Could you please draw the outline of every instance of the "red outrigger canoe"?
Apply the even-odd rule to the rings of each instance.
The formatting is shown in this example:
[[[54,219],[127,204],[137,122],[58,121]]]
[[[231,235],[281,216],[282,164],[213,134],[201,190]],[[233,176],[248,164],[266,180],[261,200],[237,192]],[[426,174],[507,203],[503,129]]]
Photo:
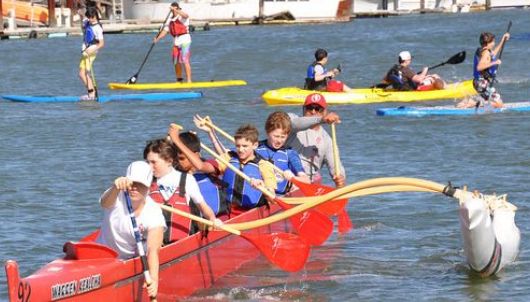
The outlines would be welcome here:
[[[116,252],[105,246],[93,242],[96,232],[77,242],[66,242],[63,248],[65,257],[50,262],[33,274],[24,278],[20,278],[18,264],[10,259],[5,265],[8,287],[8,293],[10,301],[131,301],[149,301],[146,290],[142,288],[144,282],[142,265],[139,257],[126,260],[118,259]],[[199,290],[211,287],[218,279],[260,256],[260,252],[243,238],[219,231],[213,231],[204,238],[198,233],[187,238],[161,248],[160,255],[159,289],[157,301],[174,301],[188,296]],[[271,205],[270,210],[263,207],[251,210],[231,219],[226,223],[236,223],[250,221],[266,217],[281,210],[278,205]],[[290,232],[292,227],[288,221],[282,221],[271,225],[254,229],[246,232],[253,233]]]

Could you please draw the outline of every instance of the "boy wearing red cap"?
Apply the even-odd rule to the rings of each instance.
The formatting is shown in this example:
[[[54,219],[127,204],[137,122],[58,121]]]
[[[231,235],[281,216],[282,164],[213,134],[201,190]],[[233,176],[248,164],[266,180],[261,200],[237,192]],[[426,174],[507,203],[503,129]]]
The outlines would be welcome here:
[[[286,145],[299,153],[305,171],[310,177],[312,181],[316,175],[320,175],[320,169],[327,164],[330,175],[338,188],[345,185],[345,175],[344,166],[340,166],[340,173],[335,173],[334,168],[334,161],[331,138],[321,125],[323,123],[340,123],[340,118],[335,112],[327,113],[327,103],[323,95],[318,93],[313,93],[306,97],[303,108],[303,117],[299,117],[294,114],[289,114],[292,124],[293,131],[287,140]]]

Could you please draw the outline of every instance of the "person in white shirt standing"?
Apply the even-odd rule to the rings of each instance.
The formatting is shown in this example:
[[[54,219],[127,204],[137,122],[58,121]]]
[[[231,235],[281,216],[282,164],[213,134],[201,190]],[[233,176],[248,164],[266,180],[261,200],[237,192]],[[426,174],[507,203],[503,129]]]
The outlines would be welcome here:
[[[162,31],[158,36],[154,38],[153,42],[156,43],[170,33],[174,38],[172,53],[173,62],[176,76],[178,82],[183,82],[182,71],[183,66],[186,74],[186,82],[192,82],[192,76],[190,60],[191,54],[191,36],[189,32],[189,23],[190,25],[189,15],[181,9],[178,2],[174,2],[169,6],[173,16],[167,20]]]
[[[148,267],[152,282],[146,285],[149,296],[156,297],[158,289],[159,263],[159,252],[162,245],[164,232],[166,228],[165,220],[161,209],[148,195],[153,175],[151,167],[144,161],[135,161],[128,166],[126,176],[116,178],[112,186],[103,193],[99,201],[104,211],[104,217],[100,233],[96,242],[109,246],[118,253],[121,259],[126,259],[138,256],[137,246],[124,192],[128,192],[131,200],[131,204],[142,239],[146,246]]]
[[[86,88],[88,93],[83,99],[90,100],[97,100],[97,91],[93,71],[93,66],[98,50],[104,47],[103,29],[99,21],[99,15],[96,7],[88,7],[86,10],[85,17],[82,24],[83,34],[82,55],[79,66],[79,76]]]

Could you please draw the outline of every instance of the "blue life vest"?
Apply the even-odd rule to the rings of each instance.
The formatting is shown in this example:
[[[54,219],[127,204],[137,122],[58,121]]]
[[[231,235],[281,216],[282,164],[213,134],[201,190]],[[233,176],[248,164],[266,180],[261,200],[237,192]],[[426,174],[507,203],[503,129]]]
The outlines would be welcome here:
[[[265,160],[266,160],[272,163],[283,171],[290,170],[288,153],[286,148],[281,148],[276,150],[269,146],[266,140],[263,141],[259,141],[261,142],[256,150],[256,153]],[[289,182],[282,177],[277,177],[277,188],[275,192],[283,195],[287,193],[289,189]]]
[[[262,192],[254,188],[240,176],[230,169],[227,168],[223,176],[223,182],[227,183],[226,191],[227,195],[226,199],[229,203],[233,203],[242,208],[249,209],[257,207],[267,203]],[[258,163],[260,159],[258,154],[255,159],[250,161],[243,165],[240,162],[235,152],[231,151],[229,152],[230,158],[229,163],[239,168],[243,173],[252,178],[259,179],[263,179],[260,172]]]
[[[417,89],[417,85],[411,80],[403,78],[402,71],[403,66],[399,65],[401,64],[396,64],[387,72],[386,79],[392,86],[392,88],[397,90],[404,91],[415,90]]]
[[[324,79],[320,81],[315,81],[315,68],[317,65],[322,66],[323,69],[325,74],[327,71],[323,65],[319,63],[315,62],[308,66],[306,76],[305,82],[304,89],[309,90],[313,90],[326,91],[327,79]]]
[[[496,75],[498,65],[494,65],[482,71],[478,71],[478,65],[480,61],[481,57],[481,55],[484,49],[482,48],[477,48],[477,49],[474,56],[473,69],[473,76],[475,80],[480,80],[478,79],[483,78],[489,81],[491,81]],[[487,50],[490,52],[491,58],[491,62],[495,62],[497,59],[496,57],[491,50]]]
[[[218,215],[227,213],[228,209],[226,199],[226,194],[221,180],[209,175],[205,173],[195,173],[193,175],[197,182],[201,193],[203,196],[206,202],[214,212],[216,216]]]
[[[85,20],[83,23],[83,40],[86,47],[99,43],[99,39],[96,39],[93,27],[96,26],[102,26],[98,23],[94,25],[91,25],[89,20]]]

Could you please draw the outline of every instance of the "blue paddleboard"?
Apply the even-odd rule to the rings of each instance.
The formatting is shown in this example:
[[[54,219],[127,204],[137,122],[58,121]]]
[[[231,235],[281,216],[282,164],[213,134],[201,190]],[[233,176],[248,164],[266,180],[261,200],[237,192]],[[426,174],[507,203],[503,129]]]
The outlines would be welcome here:
[[[403,106],[395,108],[385,108],[377,109],[376,113],[380,116],[411,116],[415,117],[432,116],[471,115],[493,114],[497,113],[530,111],[530,102],[517,102],[515,103],[505,103],[503,108],[479,107],[478,109],[472,108],[456,108],[452,105],[446,106],[424,107],[407,107]]]
[[[182,101],[203,97],[201,92],[177,92],[175,93],[148,93],[126,94],[118,94],[99,96],[98,100],[99,102],[120,101]],[[82,101],[80,96],[36,96],[14,95],[2,95],[1,98],[11,101],[18,102],[77,102]]]

